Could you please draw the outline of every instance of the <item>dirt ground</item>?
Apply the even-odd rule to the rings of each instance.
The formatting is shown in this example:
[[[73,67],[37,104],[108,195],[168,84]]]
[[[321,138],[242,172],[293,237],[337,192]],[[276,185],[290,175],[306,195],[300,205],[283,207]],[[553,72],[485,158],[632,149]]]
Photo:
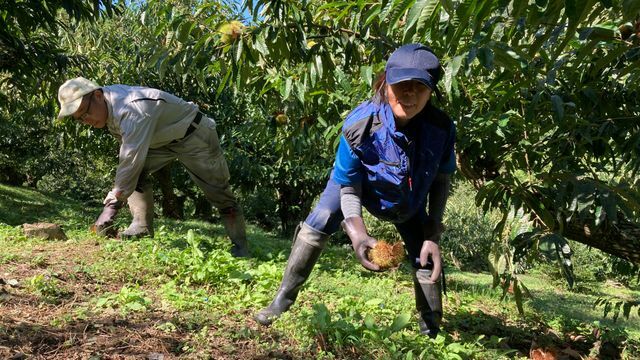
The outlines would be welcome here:
[[[154,360],[184,358],[231,359],[291,359],[296,357],[285,352],[274,351],[247,337],[231,339],[218,334],[225,333],[235,326],[255,335],[259,332],[265,343],[286,343],[285,339],[251,321],[244,324],[224,324],[224,332],[208,324],[203,333],[180,318],[180,314],[153,310],[140,313],[130,313],[125,317],[117,311],[107,311],[96,313],[89,311],[89,300],[94,297],[98,289],[117,292],[123,284],[116,283],[98,283],[78,267],[78,257],[80,253],[84,262],[89,262],[99,250],[99,244],[85,244],[69,248],[60,243],[53,243],[49,246],[37,248],[33,252],[38,261],[19,259],[0,265],[0,342],[0,359],[147,359]],[[29,279],[46,271],[59,281],[65,292],[55,297],[55,301],[47,301],[29,291]],[[167,331],[162,324],[178,324]]]

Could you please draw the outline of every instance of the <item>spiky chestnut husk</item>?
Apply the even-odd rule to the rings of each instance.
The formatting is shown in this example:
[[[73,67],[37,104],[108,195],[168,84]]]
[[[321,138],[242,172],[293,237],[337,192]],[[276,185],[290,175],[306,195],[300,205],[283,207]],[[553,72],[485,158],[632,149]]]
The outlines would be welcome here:
[[[288,116],[286,114],[282,113],[283,114],[278,114],[275,118],[278,125],[282,125],[286,124],[289,120]]]
[[[222,35],[221,38],[221,42],[225,44],[230,44],[236,40],[243,34],[244,24],[239,21],[234,20],[228,23],[223,24],[218,28],[218,32]]]
[[[368,252],[368,257],[370,261],[377,265],[382,269],[387,269],[392,268],[398,266],[404,257],[404,248],[402,242],[398,242],[391,244],[385,241],[378,241],[375,247]]]

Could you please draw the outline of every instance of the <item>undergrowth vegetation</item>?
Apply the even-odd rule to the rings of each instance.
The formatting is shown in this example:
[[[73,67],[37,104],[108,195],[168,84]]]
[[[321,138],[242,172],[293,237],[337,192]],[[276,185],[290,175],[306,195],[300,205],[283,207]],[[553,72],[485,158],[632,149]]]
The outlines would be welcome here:
[[[0,293],[0,355],[9,357],[19,353],[36,356],[80,357],[141,356],[158,353],[171,357],[196,358],[441,359],[492,359],[527,358],[535,351],[568,357],[633,359],[640,357],[640,317],[632,313],[629,318],[602,318],[602,309],[593,307],[597,298],[612,294],[632,298],[640,296],[637,283],[621,284],[606,279],[602,263],[578,263],[584,260],[603,259],[592,250],[576,249],[576,286],[570,291],[556,268],[536,265],[520,277],[533,296],[524,300],[524,316],[519,315],[511,296],[504,296],[502,288],[492,288],[492,277],[485,271],[456,270],[453,259],[477,258],[473,269],[482,269],[491,244],[491,220],[476,210],[467,188],[457,186],[447,216],[449,227],[445,238],[447,259],[444,331],[434,341],[418,333],[409,268],[404,264],[394,270],[378,274],[361,269],[348,245],[333,243],[324,253],[292,309],[267,329],[252,321],[252,315],[270,302],[281,280],[291,241],[252,226],[248,230],[252,259],[240,260],[233,258],[221,224],[159,219],[155,238],[129,241],[98,238],[85,229],[98,210],[39,192],[2,186],[0,190],[4,206],[0,212],[0,278],[3,284]],[[64,242],[25,238],[16,215],[23,214],[26,221],[53,221],[62,225],[70,238]],[[392,236],[392,230],[374,226],[381,236]]]

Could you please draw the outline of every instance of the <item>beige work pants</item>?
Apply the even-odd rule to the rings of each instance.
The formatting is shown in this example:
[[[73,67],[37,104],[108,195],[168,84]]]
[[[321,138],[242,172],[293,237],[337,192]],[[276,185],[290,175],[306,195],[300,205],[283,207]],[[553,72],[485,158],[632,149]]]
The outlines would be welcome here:
[[[199,124],[195,125],[197,129],[184,138],[156,149],[149,149],[143,172],[150,174],[160,169],[176,159],[184,165],[193,181],[201,188],[210,202],[218,209],[237,208],[237,203],[229,184],[230,175],[227,164],[221,149],[214,121],[204,116]]]

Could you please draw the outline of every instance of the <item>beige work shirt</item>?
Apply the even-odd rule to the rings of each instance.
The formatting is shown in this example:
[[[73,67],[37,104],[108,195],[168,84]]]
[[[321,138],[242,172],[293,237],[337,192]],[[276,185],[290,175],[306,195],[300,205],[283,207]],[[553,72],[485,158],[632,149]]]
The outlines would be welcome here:
[[[111,85],[102,88],[106,99],[109,112],[107,122],[108,129],[120,142],[119,163],[116,174],[114,187],[105,200],[115,197],[117,200],[124,201],[133,193],[147,156],[148,150],[162,147],[175,140],[183,137],[198,111],[198,106],[166,92],[156,89],[136,86],[118,85]]]

